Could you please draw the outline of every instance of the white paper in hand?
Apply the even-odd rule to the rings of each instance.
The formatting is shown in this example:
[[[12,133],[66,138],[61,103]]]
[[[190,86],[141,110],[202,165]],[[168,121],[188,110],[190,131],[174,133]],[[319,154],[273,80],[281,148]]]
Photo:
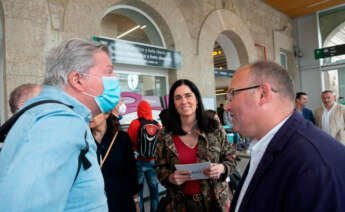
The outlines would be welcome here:
[[[191,176],[191,180],[208,179],[208,177],[203,174],[203,170],[211,166],[211,163],[209,162],[203,162],[203,163],[185,164],[176,164],[175,166],[177,170],[188,170],[192,173]]]

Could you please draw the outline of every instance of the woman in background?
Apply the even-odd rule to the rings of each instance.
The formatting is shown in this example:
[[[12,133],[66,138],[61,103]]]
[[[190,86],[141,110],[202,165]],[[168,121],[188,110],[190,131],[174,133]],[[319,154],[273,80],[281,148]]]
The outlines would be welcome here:
[[[230,206],[230,193],[226,178],[233,172],[236,164],[234,160],[235,155],[235,151],[227,140],[225,133],[219,129],[207,129],[205,124],[203,115],[204,109],[199,91],[195,85],[190,80],[182,79],[175,82],[172,86],[169,93],[169,98],[168,119],[167,126],[163,129],[158,142],[155,159],[157,176],[161,183],[166,187],[168,203],[165,208],[165,211],[186,211],[191,212],[198,211],[228,211]],[[184,164],[199,163],[202,162],[211,162],[211,166],[202,171],[210,179],[202,180],[191,180],[191,173],[187,170],[176,170],[175,164]]]
[[[205,120],[204,121],[207,128],[207,129],[212,131],[217,129],[220,128],[221,128],[221,122],[217,113],[215,110],[206,110],[204,113]]]
[[[139,212],[139,199],[138,195],[139,189],[137,177],[137,171],[131,142],[128,134],[120,129],[120,126],[118,116],[118,109],[121,104],[120,102],[117,107],[110,113],[104,114],[100,114],[92,119],[90,123],[90,126],[98,147],[98,153],[100,156],[101,169],[104,177],[105,191],[107,196],[109,212],[118,212],[122,211],[135,212]],[[107,156],[108,149],[109,152]]]

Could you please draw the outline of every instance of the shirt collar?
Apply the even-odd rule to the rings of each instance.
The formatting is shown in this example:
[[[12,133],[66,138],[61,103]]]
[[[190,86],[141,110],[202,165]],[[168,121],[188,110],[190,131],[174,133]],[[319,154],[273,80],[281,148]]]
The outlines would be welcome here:
[[[282,126],[288,119],[291,115],[290,115],[282,121],[273,128],[262,138],[259,141],[255,139],[252,141],[250,145],[252,152],[265,152],[266,149],[268,145],[274,136]]]
[[[333,105],[329,110],[323,105],[323,109],[327,111],[331,111],[335,108],[337,103],[335,101]]]

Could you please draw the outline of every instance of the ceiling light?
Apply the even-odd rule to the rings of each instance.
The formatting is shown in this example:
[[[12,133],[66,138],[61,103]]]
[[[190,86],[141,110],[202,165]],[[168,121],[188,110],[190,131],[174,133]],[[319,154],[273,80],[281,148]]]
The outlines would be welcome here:
[[[125,36],[126,35],[134,31],[140,27],[140,25],[138,25],[134,27],[123,33],[116,37],[118,39]]]
[[[144,29],[148,26],[144,25],[140,27],[140,29]]]
[[[216,89],[216,92],[225,92],[226,90],[226,88],[221,88],[223,89]]]
[[[307,8],[309,8],[314,7],[319,5],[330,1],[331,0],[321,0],[323,1],[316,2],[307,6]]]
[[[228,93],[216,93],[216,96],[221,95],[226,95]]]

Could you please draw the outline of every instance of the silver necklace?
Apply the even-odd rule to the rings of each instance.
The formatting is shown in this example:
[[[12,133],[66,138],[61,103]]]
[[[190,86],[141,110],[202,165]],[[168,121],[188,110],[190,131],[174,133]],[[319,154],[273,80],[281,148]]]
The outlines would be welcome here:
[[[189,131],[187,131],[183,130],[185,131],[187,135],[189,135],[195,132],[195,129],[196,131],[198,127],[197,122],[195,122],[192,127]]]

